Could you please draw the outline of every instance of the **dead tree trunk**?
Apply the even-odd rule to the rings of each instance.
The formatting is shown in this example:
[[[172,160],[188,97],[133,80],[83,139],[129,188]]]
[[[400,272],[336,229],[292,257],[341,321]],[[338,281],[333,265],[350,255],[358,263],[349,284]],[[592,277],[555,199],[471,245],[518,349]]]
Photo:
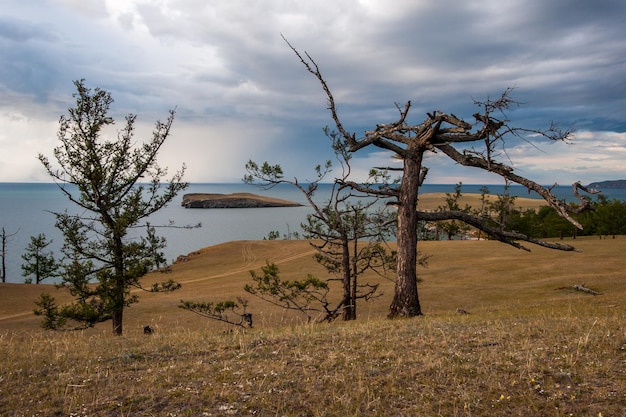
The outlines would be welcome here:
[[[5,227],[2,227],[0,234],[0,253],[1,263],[0,276],[2,283],[6,283],[7,276],[6,271],[6,258],[7,252],[6,254],[7,243],[10,237],[15,236],[19,230],[11,234],[7,234]]]
[[[530,238],[522,234],[493,229],[482,217],[454,210],[431,213],[417,212],[417,197],[426,172],[422,167],[424,152],[436,152],[447,156],[461,165],[481,169],[500,176],[507,182],[514,182],[538,193],[564,218],[577,227],[583,228],[570,214],[589,208],[589,200],[578,195],[578,189],[587,190],[578,183],[574,185],[575,195],[581,199],[581,207],[575,208],[560,201],[546,188],[524,177],[517,175],[512,167],[498,162],[495,157],[509,136],[526,136],[541,137],[554,141],[568,141],[571,137],[571,130],[561,131],[553,124],[546,130],[529,129],[510,126],[508,120],[498,118],[493,115],[504,115],[504,111],[518,104],[510,96],[512,89],[507,89],[498,99],[475,103],[480,110],[473,115],[473,122],[469,123],[453,114],[436,111],[427,114],[427,118],[420,124],[408,124],[407,119],[411,105],[409,100],[403,108],[396,106],[400,114],[399,119],[390,123],[380,124],[360,137],[344,128],[339,117],[333,96],[315,61],[307,54],[302,55],[284,39],[305,67],[320,83],[328,100],[328,107],[342,142],[341,146],[353,154],[367,147],[374,147],[388,151],[404,163],[401,179],[398,183],[387,182],[384,175],[378,175],[378,169],[373,170],[374,180],[363,184],[347,180],[343,182],[362,193],[394,199],[398,206],[397,231],[397,274],[395,292],[389,313],[390,317],[422,315],[418,296],[416,268],[418,220],[430,220],[443,221],[457,219],[475,226],[484,232],[516,247],[526,249],[515,240],[526,241],[557,249],[572,250],[570,245],[559,245]],[[384,182],[382,187],[376,180],[382,178]]]
[[[397,274],[394,295],[389,311],[389,317],[410,316],[422,315],[417,286],[417,273],[416,269],[417,263],[417,224],[418,220],[417,211],[417,199],[420,185],[419,180],[421,169],[421,154],[419,154],[417,160],[405,158],[403,181],[398,198],[397,237]]]

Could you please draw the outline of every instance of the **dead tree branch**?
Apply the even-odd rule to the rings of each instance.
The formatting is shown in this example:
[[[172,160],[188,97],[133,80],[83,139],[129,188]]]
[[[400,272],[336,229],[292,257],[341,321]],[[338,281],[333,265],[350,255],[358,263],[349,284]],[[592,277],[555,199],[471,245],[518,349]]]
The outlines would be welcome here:
[[[458,220],[473,226],[489,235],[493,238],[522,250],[529,251],[531,250],[517,242],[518,240],[535,244],[539,246],[566,251],[576,251],[576,248],[570,245],[544,241],[530,237],[520,233],[501,230],[488,224],[488,220],[483,217],[477,216],[461,211],[449,210],[451,211],[433,212],[428,212],[418,211],[418,219],[425,221],[433,221]]]

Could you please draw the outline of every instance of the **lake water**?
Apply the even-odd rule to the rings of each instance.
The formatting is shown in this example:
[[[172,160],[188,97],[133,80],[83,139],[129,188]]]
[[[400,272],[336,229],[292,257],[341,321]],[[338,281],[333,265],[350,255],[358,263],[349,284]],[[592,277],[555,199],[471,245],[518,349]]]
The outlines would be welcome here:
[[[156,232],[167,239],[166,259],[171,262],[179,255],[189,253],[201,248],[229,241],[262,239],[271,231],[279,231],[281,237],[291,232],[300,231],[300,225],[311,210],[307,207],[235,209],[185,209],[181,205],[182,193],[169,205],[150,218],[150,223],[156,226],[173,223],[177,226],[194,225],[201,222],[202,227],[197,229],[159,228]],[[54,243],[49,246],[57,258],[61,255],[59,250],[62,244],[62,235],[54,226],[55,219],[52,212],[61,212],[67,209],[71,212],[76,210],[54,183],[0,183],[0,227],[4,227],[7,235],[15,234],[7,239],[6,254],[7,282],[23,282],[24,278],[21,274],[22,255],[32,236],[43,233]],[[289,185],[283,185],[266,190],[241,183],[227,184],[192,184],[183,193],[221,193],[248,192],[295,201],[306,204],[306,200],[300,191]],[[454,192],[454,185],[423,185],[421,192]],[[572,188],[568,187],[556,187],[553,191],[557,197],[573,201]],[[511,186],[510,194],[522,197],[539,198],[534,192],[530,194],[522,186]],[[321,184],[316,195],[316,201],[323,202],[329,196],[330,184]],[[608,190],[604,194],[609,198],[626,199],[626,190]],[[480,193],[481,185],[465,185],[461,188],[463,193]],[[504,186],[488,185],[490,193],[503,193]]]

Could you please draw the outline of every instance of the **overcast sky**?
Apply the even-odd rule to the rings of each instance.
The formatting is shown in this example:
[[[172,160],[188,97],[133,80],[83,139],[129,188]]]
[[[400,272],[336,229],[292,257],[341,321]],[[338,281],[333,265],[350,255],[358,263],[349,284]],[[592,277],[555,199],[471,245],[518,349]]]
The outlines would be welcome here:
[[[38,152],[52,157],[59,117],[73,104],[74,80],[85,78],[87,87],[101,87],[113,95],[112,115],[120,128],[127,113],[138,114],[140,142],[148,138],[155,120],[166,118],[169,108],[178,111],[172,133],[160,156],[160,164],[176,171],[184,162],[188,167],[186,179],[192,182],[237,182],[242,178],[247,159],[282,164],[286,175],[312,179],[314,166],[333,156],[321,128],[332,123],[323,91],[281,38],[281,33],[299,50],[308,52],[315,59],[334,94],[345,127],[359,136],[366,130],[398,118],[395,103],[413,102],[410,122],[421,123],[427,111],[443,110],[472,121],[473,101],[497,96],[508,87],[516,87],[513,97],[524,104],[508,114],[513,124],[528,128],[546,128],[553,120],[577,130],[574,143],[511,142],[506,154],[517,171],[543,184],[582,182],[626,178],[626,2],[603,0],[315,0],[3,0],[0,16],[0,181],[49,181],[36,156]],[[426,160],[431,169],[427,183],[502,183],[498,178],[456,166],[436,154]],[[355,172],[361,176],[372,166],[389,164],[389,154],[373,150],[354,155]]]

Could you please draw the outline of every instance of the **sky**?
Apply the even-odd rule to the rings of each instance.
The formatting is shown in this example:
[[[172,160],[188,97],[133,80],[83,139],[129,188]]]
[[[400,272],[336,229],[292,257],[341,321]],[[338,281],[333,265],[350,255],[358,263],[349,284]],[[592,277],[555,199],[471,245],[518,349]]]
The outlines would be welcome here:
[[[165,120],[170,109],[177,109],[172,132],[158,158],[172,172],[186,164],[185,179],[193,183],[241,181],[247,160],[280,164],[288,178],[314,179],[314,166],[334,157],[322,128],[333,125],[319,81],[309,74],[282,38],[314,58],[333,93],[344,127],[359,137],[377,125],[397,120],[397,106],[412,101],[409,123],[419,124],[433,109],[453,113],[471,122],[476,108],[473,102],[498,97],[506,88],[514,88],[513,97],[521,104],[506,114],[512,125],[534,129],[546,128],[553,121],[576,132],[572,143],[547,142],[536,137],[507,141],[503,162],[512,165],[519,174],[546,185],[626,179],[626,3],[622,0],[465,0],[315,0],[3,0],[0,16],[0,182],[50,182],[36,154],[52,157],[60,117],[73,105],[74,80],[85,79],[86,86],[110,91],[115,101],[110,112],[120,130],[126,114],[137,114],[137,143],[148,140],[156,120]],[[426,183],[502,184],[500,177],[454,164],[439,154],[429,154],[424,163],[430,168]],[[370,167],[395,164],[388,152],[368,148],[353,155],[352,170],[355,180],[364,180]]]

